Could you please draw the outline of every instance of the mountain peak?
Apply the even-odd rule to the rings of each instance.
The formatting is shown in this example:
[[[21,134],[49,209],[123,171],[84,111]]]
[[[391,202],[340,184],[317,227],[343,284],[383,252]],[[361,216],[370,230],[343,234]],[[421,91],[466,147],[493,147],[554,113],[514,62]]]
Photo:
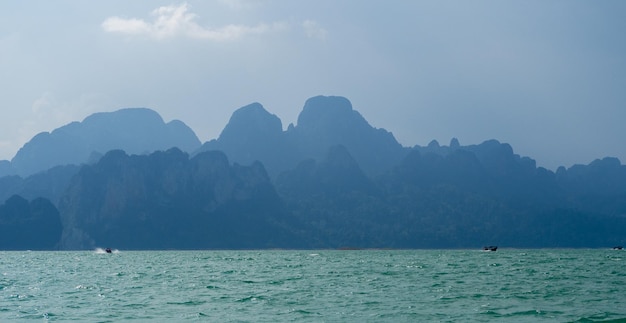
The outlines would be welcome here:
[[[87,117],[81,122],[72,122],[49,133],[45,132],[38,134],[21,148],[11,162],[13,167],[19,175],[25,176],[49,169],[54,166],[72,164],[81,164],[87,162],[94,152],[101,154],[114,149],[121,149],[130,154],[142,154],[158,150],[165,150],[175,146],[186,151],[192,151],[200,147],[200,141],[192,130],[180,121],[176,120],[166,124],[158,113],[148,108],[126,108],[117,111],[96,113]]]
[[[270,113],[259,103],[256,102],[240,108],[233,113],[228,123],[219,136],[219,140],[224,141],[250,140],[260,135],[276,135],[282,133],[282,121],[275,115]]]
[[[257,160],[261,160],[269,173],[274,174],[285,168],[285,151],[289,151],[285,145],[285,141],[283,137],[282,122],[276,115],[270,113],[260,104],[255,102],[238,109],[233,113],[228,123],[222,131],[218,138],[205,143],[195,153],[199,153],[204,151],[219,150],[227,154],[229,159],[237,163],[248,165],[253,163]]]
[[[155,111],[151,109],[143,107],[136,107],[132,108],[124,108],[111,112],[100,112],[89,115],[82,121],[82,125],[99,124],[107,122],[122,123],[144,122],[151,123],[164,123],[164,122],[160,115]]]
[[[298,165],[300,161],[312,158],[318,161],[323,160],[331,147],[339,145],[345,148],[366,173],[379,174],[390,168],[393,164],[401,160],[405,152],[404,148],[396,141],[392,134],[383,129],[374,128],[354,109],[348,98],[337,96],[315,96],[307,100],[298,118],[297,125],[290,124],[286,131],[282,131],[282,124],[279,118],[265,110],[261,104],[255,103],[242,107],[233,113],[228,123],[218,138],[205,143],[197,152],[212,150],[223,150],[232,161],[246,165],[258,160],[262,162],[268,172],[272,177],[283,171]]]
[[[352,119],[357,119],[361,123],[367,123],[358,112],[354,111],[351,103],[347,98],[338,96],[315,96],[306,101],[303,109],[298,118],[297,127],[304,127],[315,126],[321,123],[327,124],[331,122],[335,124]]]

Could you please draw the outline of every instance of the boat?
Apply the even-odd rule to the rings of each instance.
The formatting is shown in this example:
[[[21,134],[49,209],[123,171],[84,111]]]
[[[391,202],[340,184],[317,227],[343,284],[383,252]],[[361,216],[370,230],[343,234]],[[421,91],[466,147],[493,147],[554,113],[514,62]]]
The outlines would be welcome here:
[[[105,251],[107,253],[112,253],[112,249],[110,248],[106,248]]]
[[[612,250],[623,250],[623,246],[616,246],[612,248],[614,249]]]
[[[484,246],[483,249],[485,251],[496,251],[498,247],[496,246]]]

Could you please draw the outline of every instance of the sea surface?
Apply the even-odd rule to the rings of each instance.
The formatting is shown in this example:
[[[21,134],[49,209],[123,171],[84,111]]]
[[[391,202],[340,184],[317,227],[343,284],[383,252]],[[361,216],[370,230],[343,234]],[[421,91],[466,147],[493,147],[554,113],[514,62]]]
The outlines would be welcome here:
[[[11,320],[113,322],[126,321],[294,322],[569,322],[626,321],[626,251],[596,249],[576,250],[536,250],[500,249],[494,253],[477,250],[352,250],[172,251],[117,251],[109,255],[101,251],[64,251],[48,252],[22,251],[0,252],[0,323]]]

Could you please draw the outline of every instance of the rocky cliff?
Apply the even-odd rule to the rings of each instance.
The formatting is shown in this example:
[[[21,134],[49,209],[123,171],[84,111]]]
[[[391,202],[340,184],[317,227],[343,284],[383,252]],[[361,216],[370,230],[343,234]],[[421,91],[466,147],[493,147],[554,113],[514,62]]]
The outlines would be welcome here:
[[[143,156],[136,155],[130,156],[119,150],[109,152],[96,164],[83,167],[73,179],[59,205],[64,227],[62,247],[68,249],[79,249],[108,246],[126,249],[268,248],[286,246],[287,241],[296,245],[300,243],[289,238],[289,230],[279,229],[290,224],[280,201],[263,167],[259,162],[248,166],[231,165],[223,152],[212,151],[201,153],[190,159],[187,154],[176,148]]]

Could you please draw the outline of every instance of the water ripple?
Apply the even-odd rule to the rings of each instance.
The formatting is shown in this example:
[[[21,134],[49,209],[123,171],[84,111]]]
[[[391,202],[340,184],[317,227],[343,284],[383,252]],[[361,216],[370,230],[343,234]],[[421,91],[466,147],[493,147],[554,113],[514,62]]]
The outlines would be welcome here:
[[[437,321],[442,322],[471,321],[588,322],[626,319],[626,269],[621,256],[606,250],[501,250],[490,253],[466,250],[254,251],[129,251],[113,254],[86,252],[0,252],[0,320],[29,319],[52,321],[93,321],[112,322],[130,320],[185,321],[189,320],[270,322],[277,321]]]

